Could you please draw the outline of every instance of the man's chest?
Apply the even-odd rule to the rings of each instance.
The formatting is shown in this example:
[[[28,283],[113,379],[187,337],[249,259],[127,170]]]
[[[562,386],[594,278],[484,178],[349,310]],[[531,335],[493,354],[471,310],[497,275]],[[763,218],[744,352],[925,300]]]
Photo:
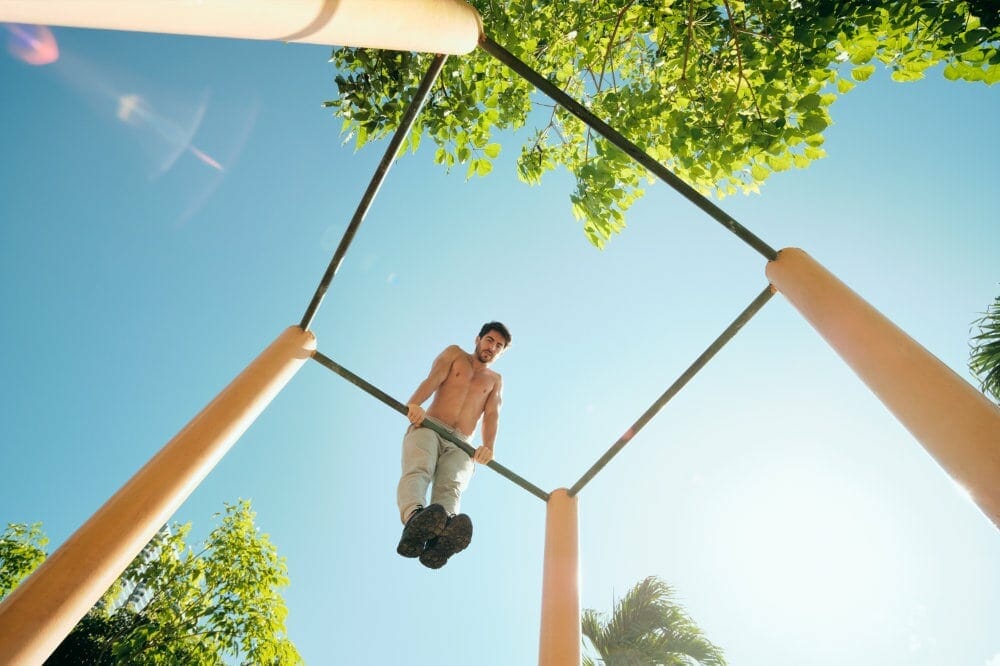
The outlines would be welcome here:
[[[445,387],[458,391],[467,391],[471,393],[486,395],[492,390],[494,382],[492,373],[475,370],[470,364],[460,363],[455,363],[452,367]]]

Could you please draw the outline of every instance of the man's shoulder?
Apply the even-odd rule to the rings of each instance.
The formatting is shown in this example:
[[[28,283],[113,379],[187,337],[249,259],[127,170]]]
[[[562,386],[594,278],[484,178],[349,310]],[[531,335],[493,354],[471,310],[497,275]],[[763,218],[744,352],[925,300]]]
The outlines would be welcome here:
[[[438,361],[444,361],[448,363],[452,363],[457,359],[467,356],[465,352],[457,345],[449,345],[438,355]]]
[[[503,383],[501,374],[495,371],[491,371],[492,375],[491,377],[492,383],[491,394],[495,396],[498,401],[503,390]]]

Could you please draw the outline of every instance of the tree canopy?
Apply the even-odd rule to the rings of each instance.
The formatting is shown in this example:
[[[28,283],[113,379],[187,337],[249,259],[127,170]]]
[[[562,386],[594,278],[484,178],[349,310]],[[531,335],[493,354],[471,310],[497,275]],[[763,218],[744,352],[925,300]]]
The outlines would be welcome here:
[[[822,147],[834,100],[871,76],[880,62],[897,82],[921,80],[928,69],[943,62],[946,79],[993,84],[1000,80],[1000,8],[991,0],[893,0],[878,2],[821,0],[473,0],[489,37],[543,74],[703,194],[754,193],[772,173],[806,166],[825,155]],[[480,49],[468,55],[449,59],[403,149],[417,150],[424,135],[436,144],[435,161],[448,169],[463,165],[467,178],[489,174],[501,149],[496,133],[530,127],[516,163],[519,178],[537,185],[547,171],[563,166],[577,179],[570,200],[589,240],[599,247],[625,226],[625,212],[641,195],[650,175],[623,153],[558,106],[533,93],[533,88]],[[346,139],[359,147],[394,132],[428,65],[430,55],[338,47],[330,58],[337,68],[338,98],[325,103],[342,119]]]
[[[30,525],[9,523],[0,537],[0,600],[5,597],[25,578],[43,562],[46,556],[45,547],[49,541],[42,531],[41,523],[35,523]]]
[[[285,630],[287,608],[280,591],[288,585],[287,568],[267,534],[259,532],[249,501],[241,500],[227,506],[218,523],[197,551],[187,544],[192,524],[176,524],[160,532],[55,651],[46,664],[132,664],[136,665],[249,663],[258,664],[295,664],[303,662]],[[9,525],[0,542],[0,582],[18,581],[43,562],[45,541],[40,525]]]

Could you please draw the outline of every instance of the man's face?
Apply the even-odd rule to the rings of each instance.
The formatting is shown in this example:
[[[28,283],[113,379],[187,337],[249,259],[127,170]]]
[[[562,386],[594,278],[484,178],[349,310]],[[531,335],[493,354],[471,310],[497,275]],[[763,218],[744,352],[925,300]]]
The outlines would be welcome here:
[[[506,348],[506,342],[504,337],[494,330],[490,330],[484,335],[476,338],[476,356],[479,361],[488,365],[499,357],[503,353]]]

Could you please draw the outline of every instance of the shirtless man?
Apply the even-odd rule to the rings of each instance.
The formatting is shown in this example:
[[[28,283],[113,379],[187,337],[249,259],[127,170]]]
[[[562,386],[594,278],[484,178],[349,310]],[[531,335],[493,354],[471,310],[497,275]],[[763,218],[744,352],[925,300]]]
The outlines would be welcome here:
[[[473,461],[487,465],[493,458],[501,403],[502,377],[487,367],[502,355],[511,342],[510,332],[500,322],[489,322],[483,326],[475,340],[474,351],[469,354],[456,345],[448,346],[435,360],[428,377],[420,384],[408,402],[408,418],[411,424],[403,441],[402,473],[397,492],[397,501],[404,530],[396,552],[405,557],[418,558],[424,566],[436,569],[444,565],[450,556],[466,548],[471,541],[472,523],[467,515],[458,513],[461,493],[466,489],[474,470]],[[464,451],[432,430],[421,426],[425,419],[431,420],[468,443],[482,418],[482,444],[471,459]],[[426,491],[432,483],[431,504],[425,506]],[[433,395],[434,399],[426,412],[420,405]]]

